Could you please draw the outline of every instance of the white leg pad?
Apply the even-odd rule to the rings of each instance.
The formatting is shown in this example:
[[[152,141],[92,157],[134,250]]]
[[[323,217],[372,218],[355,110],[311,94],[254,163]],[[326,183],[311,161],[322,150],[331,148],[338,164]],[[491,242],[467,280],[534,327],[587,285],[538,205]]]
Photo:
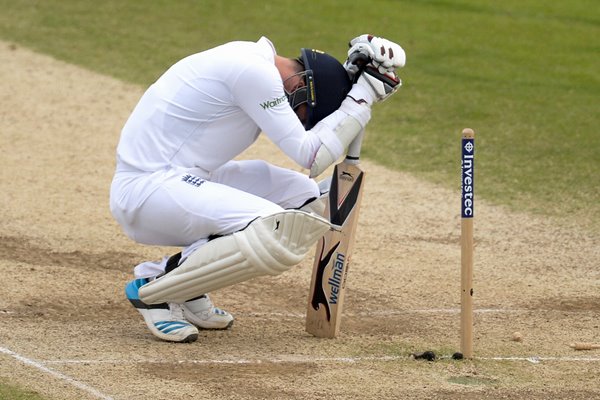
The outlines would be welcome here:
[[[327,220],[303,211],[288,210],[254,220],[244,230],[212,240],[194,252],[178,267],[164,276],[150,282],[139,289],[140,300],[147,304],[170,302],[181,303],[209,292],[263,275],[279,275],[301,262],[312,247],[332,226]]]

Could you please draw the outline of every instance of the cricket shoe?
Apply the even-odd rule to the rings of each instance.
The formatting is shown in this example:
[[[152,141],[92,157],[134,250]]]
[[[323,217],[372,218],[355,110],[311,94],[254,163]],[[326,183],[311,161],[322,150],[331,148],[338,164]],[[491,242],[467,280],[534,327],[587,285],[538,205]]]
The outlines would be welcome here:
[[[230,328],[233,324],[234,320],[233,316],[229,313],[214,306],[208,295],[205,294],[182,304],[183,314],[186,319],[200,329],[207,329],[220,330]]]
[[[136,279],[127,283],[125,288],[126,296],[131,303],[142,315],[146,324],[150,330],[152,334],[162,340],[174,342],[179,342],[188,343],[196,341],[199,333],[196,327],[185,320],[184,313],[181,305],[174,303],[146,304],[139,299],[139,288],[148,282],[148,279],[143,278],[141,279]]]

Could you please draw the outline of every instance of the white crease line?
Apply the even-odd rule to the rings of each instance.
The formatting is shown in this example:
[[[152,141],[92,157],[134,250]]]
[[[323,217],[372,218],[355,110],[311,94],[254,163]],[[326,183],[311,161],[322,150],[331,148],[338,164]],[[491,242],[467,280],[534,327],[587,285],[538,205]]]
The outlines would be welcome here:
[[[292,356],[290,355],[277,358],[257,359],[232,359],[234,358],[222,359],[179,360],[175,361],[153,360],[49,360],[44,362],[44,364],[54,364],[58,365],[71,364],[113,364],[117,365],[132,364],[189,364],[208,365],[212,364],[219,365],[247,365],[270,364],[280,364],[287,363],[292,364],[315,363],[356,363],[373,361],[378,362],[384,362],[408,360],[413,358],[410,356],[379,356],[351,357],[328,357]],[[499,356],[497,357],[474,357],[474,360],[493,361],[525,361],[537,364],[544,361],[563,362],[600,362],[600,357],[573,357],[533,356],[525,357],[509,356],[503,357]],[[439,358],[449,360],[449,357],[444,356]]]
[[[568,357],[570,356],[563,357],[541,356],[531,356],[529,357],[475,357],[475,359],[485,360],[502,361],[527,361],[536,364],[545,361],[572,362],[600,362],[600,357]]]
[[[373,317],[386,316],[420,314],[448,314],[457,315],[461,312],[460,308],[441,308],[437,309],[388,310],[352,312],[345,313],[346,316],[351,317],[355,316],[364,317],[375,316]],[[483,308],[473,310],[474,314],[521,314],[540,312],[557,312],[563,314],[571,314],[575,315],[584,314],[597,314],[597,312],[592,310],[577,310],[573,311],[546,309],[510,309]],[[289,318],[304,318],[307,316],[303,313],[283,312],[264,312],[240,311],[235,314],[239,316],[262,318],[274,317]]]
[[[99,399],[106,400],[113,400],[113,398],[102,393],[96,389],[85,384],[71,377],[61,373],[62,372],[55,371],[45,366],[41,363],[25,357],[6,348],[0,346],[0,352],[8,355],[27,365],[37,368],[41,371],[60,379],[78,388],[91,394]]]
[[[389,310],[349,312],[344,315],[351,317],[356,316],[360,317],[379,316],[388,316],[418,314],[448,314],[457,315],[461,312],[460,308],[441,308],[437,309]],[[570,314],[574,315],[585,314],[590,314],[594,315],[599,312],[592,310],[569,310],[547,309],[506,309],[483,308],[473,310],[474,314],[510,314],[544,312],[557,312],[563,314]],[[234,314],[241,316],[259,318],[279,317],[282,318],[305,318],[305,313],[283,312],[276,312],[278,311],[268,312],[239,311]],[[12,311],[0,311],[0,315],[5,314],[16,314]]]
[[[166,364],[171,363],[186,364],[269,364],[292,363],[290,364],[329,362],[348,363],[354,363],[368,361],[393,361],[411,358],[407,356],[386,356],[372,357],[368,356],[362,357],[332,357],[330,358],[324,357],[296,356],[286,355],[279,358],[255,359],[246,359],[242,358],[238,359],[231,358],[227,359],[217,359],[185,360],[172,361],[158,360],[62,360],[50,360],[44,361],[44,364],[53,364],[57,365],[68,364],[139,364],[147,363],[152,364]]]
[[[451,308],[447,309],[425,309],[401,310],[366,311],[362,312],[346,313],[347,316],[384,316],[395,315],[418,314],[460,314],[460,308]],[[242,311],[235,314],[250,317],[275,317],[298,318],[305,318],[306,314],[302,313],[278,312],[244,312]],[[519,313],[528,312],[532,310],[518,309],[475,309],[474,314],[502,313]]]
[[[355,314],[358,315],[364,316],[373,315],[390,315],[413,314],[411,313],[420,314],[460,314],[461,310],[458,308],[451,308],[449,309],[426,309],[404,310],[386,310],[382,311],[362,312]],[[476,309],[472,311],[476,314],[499,313],[520,313],[528,310],[512,309]]]

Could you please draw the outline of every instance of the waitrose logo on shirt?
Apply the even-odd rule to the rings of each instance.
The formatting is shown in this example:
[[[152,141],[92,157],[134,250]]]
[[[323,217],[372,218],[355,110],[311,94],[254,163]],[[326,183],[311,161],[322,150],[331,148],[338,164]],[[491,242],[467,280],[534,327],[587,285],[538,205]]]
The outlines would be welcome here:
[[[272,108],[282,103],[287,101],[287,99],[286,95],[284,95],[279,98],[277,98],[273,100],[266,101],[260,104],[262,108],[266,110],[267,109]]]

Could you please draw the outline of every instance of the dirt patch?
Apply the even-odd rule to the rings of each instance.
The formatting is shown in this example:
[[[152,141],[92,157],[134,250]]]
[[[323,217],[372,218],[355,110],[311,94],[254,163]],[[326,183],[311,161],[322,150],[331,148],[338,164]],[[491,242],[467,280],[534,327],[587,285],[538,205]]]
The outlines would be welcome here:
[[[600,239],[597,234],[543,218],[512,212],[479,200],[475,225],[475,359],[456,362],[448,357],[459,348],[460,268],[458,193],[364,161],[367,178],[353,262],[348,277],[347,303],[339,339],[319,340],[303,332],[312,257],[282,276],[261,278],[213,293],[214,301],[237,316],[233,330],[201,333],[198,343],[179,345],[156,341],[123,296],[123,287],[136,263],[172,253],[178,249],[141,246],[124,237],[108,211],[108,192],[114,166],[114,154],[121,127],[144,89],[101,76],[0,41],[0,77],[2,81],[1,142],[0,274],[4,277],[0,299],[0,377],[55,399],[176,399],[199,398],[222,399],[373,399],[377,398],[580,399],[600,398],[600,351],[576,352],[567,346],[574,341],[599,342],[598,322],[600,315]],[[272,145],[262,138],[243,158],[261,157],[279,165],[296,168]],[[434,362],[412,360],[411,353],[433,349],[441,358]],[[522,342],[511,340],[514,331],[522,332]]]

